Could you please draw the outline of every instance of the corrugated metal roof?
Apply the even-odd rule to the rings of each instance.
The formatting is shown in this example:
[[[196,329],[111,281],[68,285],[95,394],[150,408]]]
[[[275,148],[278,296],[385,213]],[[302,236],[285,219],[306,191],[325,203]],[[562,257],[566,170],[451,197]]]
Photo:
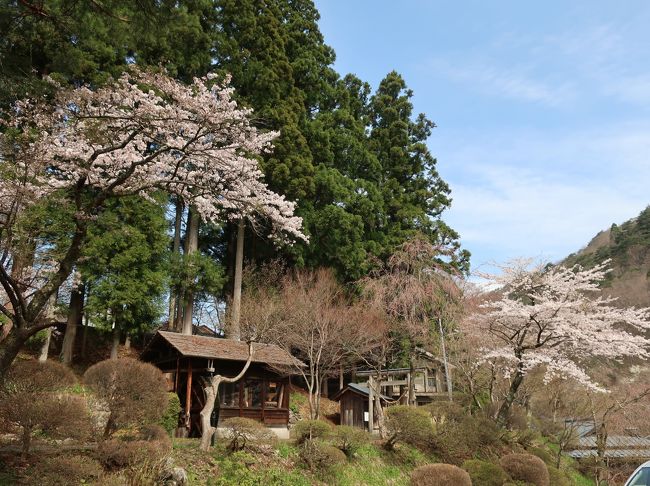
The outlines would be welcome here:
[[[606,448],[623,448],[627,447],[642,448],[650,448],[650,438],[627,436],[607,436]],[[596,436],[588,436],[586,437],[581,437],[578,441],[578,447],[596,447]]]
[[[650,449],[610,449],[605,451],[605,456],[609,458],[636,458],[641,459],[650,458]],[[579,458],[594,457],[598,453],[592,449],[590,450],[573,450],[567,454],[574,458]]]
[[[178,333],[158,330],[157,334],[179,352],[182,356],[238,361],[246,361],[248,357],[248,344],[244,342],[226,339],[193,335],[185,335]],[[292,365],[302,366],[301,362],[279,347],[270,344],[253,343],[253,358],[251,362],[285,366]]]

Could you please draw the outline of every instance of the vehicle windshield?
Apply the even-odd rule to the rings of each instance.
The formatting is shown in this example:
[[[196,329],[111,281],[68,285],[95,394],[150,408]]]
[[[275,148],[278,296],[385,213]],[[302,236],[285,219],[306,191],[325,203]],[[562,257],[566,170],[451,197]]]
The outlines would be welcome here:
[[[635,474],[630,480],[627,484],[627,486],[650,486],[650,467],[644,467]]]

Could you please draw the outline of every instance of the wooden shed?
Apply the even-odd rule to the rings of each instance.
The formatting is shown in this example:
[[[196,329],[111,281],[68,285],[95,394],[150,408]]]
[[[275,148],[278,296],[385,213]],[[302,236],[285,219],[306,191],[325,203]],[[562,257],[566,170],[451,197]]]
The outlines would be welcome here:
[[[201,433],[200,412],[204,405],[203,378],[215,374],[234,377],[240,372],[248,357],[248,344],[243,342],[213,337],[180,334],[174,332],[158,331],[142,353],[141,359],[159,367],[166,376],[169,390],[177,393],[181,402],[182,411],[179,420],[178,436],[198,437]],[[290,378],[277,372],[275,368],[287,368],[295,362],[294,358],[277,346],[266,344],[254,343],[253,348],[253,357],[251,365],[242,379],[234,384],[221,384],[215,409],[217,426],[225,419],[233,417],[244,417],[257,420],[270,427],[287,429],[289,418],[289,390]]]
[[[368,431],[370,426],[376,422],[370,420],[369,414],[372,413],[372,407],[369,402],[370,391],[368,387],[364,385],[355,383],[350,383],[333,396],[331,400],[340,401],[340,424],[343,425],[358,427]],[[381,396],[381,400],[386,404],[386,397]]]

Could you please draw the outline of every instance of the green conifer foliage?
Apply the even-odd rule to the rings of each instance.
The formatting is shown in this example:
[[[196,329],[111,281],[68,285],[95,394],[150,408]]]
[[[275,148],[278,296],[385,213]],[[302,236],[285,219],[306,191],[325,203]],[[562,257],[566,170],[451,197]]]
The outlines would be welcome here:
[[[114,324],[123,332],[132,333],[147,329],[156,324],[164,311],[163,296],[166,289],[169,240],[163,205],[145,201],[140,196],[109,202],[110,207],[92,225],[80,268],[81,277],[91,289],[86,307],[92,321],[109,328]]]

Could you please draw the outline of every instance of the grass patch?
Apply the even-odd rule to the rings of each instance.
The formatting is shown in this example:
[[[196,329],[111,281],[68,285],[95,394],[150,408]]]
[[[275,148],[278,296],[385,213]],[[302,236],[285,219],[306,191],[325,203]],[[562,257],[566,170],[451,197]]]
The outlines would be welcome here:
[[[591,479],[584,476],[577,471],[573,470],[569,471],[569,475],[575,486],[595,486],[595,481]]]
[[[9,473],[0,472],[0,486],[12,486],[16,484],[17,483],[17,479],[16,478],[13,474]]]
[[[395,464],[387,464],[384,460],[384,456],[389,453],[384,453],[371,444],[361,446],[354,459],[345,464],[338,466],[335,470],[333,474],[335,480],[333,484],[344,486],[357,486],[384,485],[388,484],[396,486],[404,485],[405,486],[409,484],[409,475],[404,469]]]
[[[257,486],[261,485],[270,486],[310,486],[312,483],[303,471],[295,470],[289,470],[285,468],[275,466],[260,468],[255,467],[256,459],[251,455],[246,453],[238,452],[231,455],[222,457],[218,460],[219,466],[219,477],[208,481],[207,486],[228,486],[236,484],[240,486]]]

